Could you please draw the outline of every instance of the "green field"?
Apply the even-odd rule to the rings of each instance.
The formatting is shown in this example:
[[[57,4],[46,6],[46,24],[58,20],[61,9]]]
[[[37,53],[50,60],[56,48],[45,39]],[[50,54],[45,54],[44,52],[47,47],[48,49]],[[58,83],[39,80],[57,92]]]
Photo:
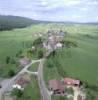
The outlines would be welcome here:
[[[48,67],[46,64],[44,71],[44,74],[46,82],[51,79],[53,78],[57,78],[57,79],[61,77],[67,76],[72,77],[79,79],[84,82],[88,83],[90,85],[98,86],[98,68],[98,30],[96,26],[79,25],[76,25],[72,26],[65,26],[65,29],[63,25],[63,28],[65,31],[66,29],[69,34],[66,37],[65,35],[65,40],[75,41],[73,42],[77,43],[77,47],[66,48],[66,47],[60,50],[57,50],[55,57],[50,57],[48,60],[52,67]]]
[[[20,51],[20,50],[24,50],[31,47],[33,42],[38,36],[34,35],[40,32],[40,33],[44,34],[48,29],[61,29],[68,32],[68,34],[65,38],[65,40],[70,40],[76,42],[78,46],[76,47],[72,47],[67,49],[65,48],[61,50],[58,50],[58,54],[56,56],[57,60],[60,64],[61,70],[62,68],[64,72],[65,70],[66,75],[80,79],[81,81],[85,81],[91,85],[95,85],[98,86],[98,64],[98,28],[97,26],[89,25],[70,25],[58,24],[54,24],[50,23],[52,24],[40,24],[34,25],[30,27],[21,29],[17,29],[10,31],[6,31],[0,32],[0,75],[1,77],[4,73],[6,77],[6,73],[11,69],[17,69],[17,66],[13,65],[6,65],[5,62],[6,57],[9,56],[13,58],[15,57],[16,53]],[[45,78],[47,81],[52,78],[59,78],[61,77],[58,72],[56,66],[54,68],[54,66],[51,68],[45,67]]]
[[[33,41],[39,36],[34,34],[38,34],[40,31],[43,35],[43,31],[45,31],[47,30],[43,27],[46,27],[42,24],[38,24],[40,25],[34,25],[30,27],[19,29],[15,29],[11,31],[1,31],[0,34],[0,76],[2,77],[6,77],[8,76],[8,72],[11,70],[14,70],[15,72],[15,73],[21,69],[19,68],[18,67],[18,66],[14,64],[6,64],[6,57],[10,57],[11,59],[15,59],[17,61],[16,55],[19,51],[23,51],[24,52],[27,48],[31,48],[32,46]]]
[[[17,29],[10,31],[6,31],[0,32],[0,64],[4,63],[6,55],[7,56],[13,56],[11,57],[15,56],[16,53],[20,50],[25,48],[27,47],[22,44],[24,44],[28,45],[30,48],[30,43],[34,42],[32,41],[38,36],[35,36],[36,33],[43,32],[44,28],[42,25],[34,25],[31,27],[21,29]]]

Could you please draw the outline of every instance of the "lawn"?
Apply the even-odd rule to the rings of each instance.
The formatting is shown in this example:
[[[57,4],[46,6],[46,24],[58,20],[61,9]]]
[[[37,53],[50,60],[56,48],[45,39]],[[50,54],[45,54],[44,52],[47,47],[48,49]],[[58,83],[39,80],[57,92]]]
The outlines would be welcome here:
[[[66,97],[67,96],[62,97],[56,96],[52,96],[52,100],[71,100]]]
[[[33,64],[28,68],[28,70],[33,72],[37,72],[39,64],[39,62],[37,62]]]
[[[29,97],[28,100],[41,100],[41,97],[39,88],[37,80],[37,78],[33,76],[31,78],[32,83],[31,81],[31,84],[30,84],[26,87],[24,91],[24,95],[25,97]],[[21,100],[22,100],[22,99],[21,98]],[[24,99],[23,98],[23,100],[24,100]]]

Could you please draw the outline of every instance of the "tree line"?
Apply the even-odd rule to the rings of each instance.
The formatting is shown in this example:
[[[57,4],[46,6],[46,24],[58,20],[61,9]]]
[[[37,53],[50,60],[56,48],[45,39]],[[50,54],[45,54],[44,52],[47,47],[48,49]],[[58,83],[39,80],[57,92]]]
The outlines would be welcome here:
[[[31,25],[36,23],[38,22],[31,19],[23,17],[13,16],[6,16],[0,15],[0,31],[9,30],[11,30],[15,28],[23,28]]]

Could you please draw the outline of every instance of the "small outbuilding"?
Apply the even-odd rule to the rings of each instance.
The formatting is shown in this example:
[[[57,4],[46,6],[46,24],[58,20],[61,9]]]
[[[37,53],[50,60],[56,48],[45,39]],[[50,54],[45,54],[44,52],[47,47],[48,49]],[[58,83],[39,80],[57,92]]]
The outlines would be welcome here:
[[[58,48],[62,48],[63,46],[63,44],[61,43],[57,43],[55,48],[57,49]]]
[[[25,66],[30,63],[31,60],[29,58],[25,57],[23,59],[22,57],[19,61],[19,62],[21,66]]]

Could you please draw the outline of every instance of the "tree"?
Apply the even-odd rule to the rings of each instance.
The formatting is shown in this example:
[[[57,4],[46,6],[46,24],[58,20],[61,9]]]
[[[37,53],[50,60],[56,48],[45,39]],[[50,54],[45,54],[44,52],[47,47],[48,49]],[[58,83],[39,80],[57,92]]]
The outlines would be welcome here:
[[[10,69],[8,73],[9,77],[11,77],[15,75],[15,71],[11,69],[11,71]]]
[[[41,45],[42,45],[42,38],[40,37],[36,39],[33,43],[34,46],[37,47]]]
[[[12,64],[16,64],[16,63],[15,59],[11,59],[10,62]]]
[[[38,50],[38,56],[39,60],[41,57],[42,59],[44,55],[43,50],[39,49],[41,50]]]
[[[53,60],[49,59],[48,59],[46,63],[46,66],[49,68],[55,67],[54,66]]]
[[[10,57],[8,55],[6,58],[6,64],[9,64],[10,62]]]
[[[16,96],[18,98],[22,97],[23,93],[23,91],[16,88],[17,89],[13,89],[12,94],[11,92],[12,96]]]

